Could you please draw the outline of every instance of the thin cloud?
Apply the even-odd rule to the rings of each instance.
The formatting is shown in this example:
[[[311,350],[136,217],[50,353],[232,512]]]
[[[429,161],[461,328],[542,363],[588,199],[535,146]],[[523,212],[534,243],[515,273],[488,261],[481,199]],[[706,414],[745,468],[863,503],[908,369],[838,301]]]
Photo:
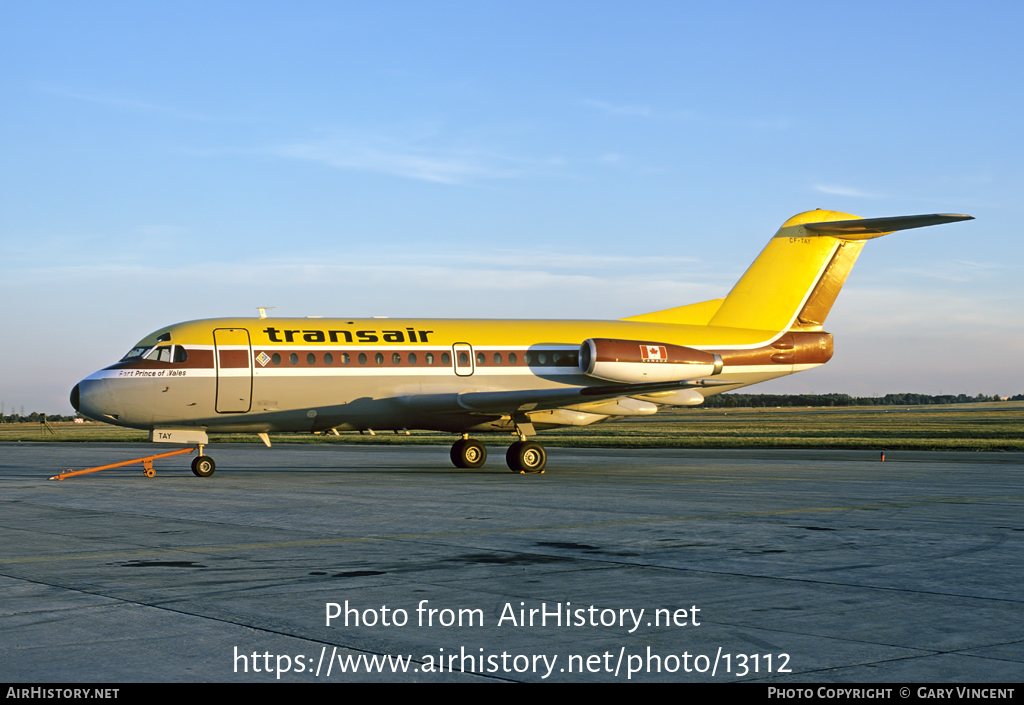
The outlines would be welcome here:
[[[135,229],[135,233],[145,237],[160,238],[174,238],[186,235],[190,232],[190,229],[185,227],[165,224],[150,224],[140,226]]]
[[[816,184],[813,188],[817,191],[827,194],[832,195],[861,198],[877,199],[886,198],[886,196],[867,192],[857,189],[840,185]]]
[[[338,169],[373,172],[435,183],[455,184],[471,180],[484,179],[513,178],[521,173],[517,170],[491,163],[472,153],[443,153],[423,149],[362,145],[343,140],[289,144],[271,150],[278,156],[321,163]]]
[[[793,123],[789,118],[780,117],[778,118],[754,119],[743,119],[734,121],[736,124],[759,131],[779,131],[786,130],[792,127]]]
[[[897,334],[911,336],[915,333],[939,334],[962,339],[967,329],[973,338],[985,332],[1019,338],[1024,325],[1018,323],[1017,303],[1013,295],[980,295],[964,294],[929,285],[919,289],[909,286],[904,288],[857,286],[844,290],[829,320],[830,328],[850,334]]]
[[[560,165],[562,161],[556,158],[542,160],[508,156],[496,150],[474,147],[453,147],[438,143],[444,140],[431,131],[417,134],[346,131],[319,140],[299,141],[270,148],[269,152],[279,157],[320,163],[338,169],[371,172],[435,183],[454,184],[483,180],[518,178],[530,172],[546,169]]]
[[[588,99],[581,102],[582,104],[599,110],[609,115],[639,117],[654,117],[654,112],[649,106],[641,105],[617,105],[604,101]]]
[[[499,250],[485,253],[462,253],[455,258],[463,265],[482,265],[509,268],[535,269],[540,261],[548,269],[613,269],[662,270],[673,267],[699,263],[700,259],[691,257],[595,255],[532,251],[525,254],[518,251]],[[452,262],[452,255],[446,252],[442,257],[445,262]],[[426,258],[435,258],[439,256],[431,254]],[[421,262],[424,257],[417,257]]]
[[[903,276],[908,275],[930,279],[959,283],[982,281],[1002,273],[1006,269],[1006,265],[991,263],[982,263],[964,260],[949,261],[932,263],[927,266],[893,268],[884,273],[884,278],[894,275]]]
[[[683,110],[671,112],[662,112],[646,105],[635,105],[617,104],[606,101],[590,99],[585,99],[579,103],[585,106],[597,110],[609,116],[639,118],[664,121],[675,121],[694,118],[697,114],[692,110]]]
[[[929,279],[933,279],[957,283],[964,283],[972,281],[972,277],[965,276],[963,272],[953,269],[936,269],[914,268],[895,268],[889,271],[896,275],[910,275]]]
[[[1005,265],[996,263],[987,263],[964,260],[960,260],[958,264],[972,269],[981,270],[986,270],[1001,269],[1005,267]]]
[[[116,291],[161,290],[173,284],[190,292],[175,299],[176,315],[188,316],[212,306],[226,312],[240,298],[254,306],[271,304],[283,307],[279,314],[297,309],[307,314],[323,312],[307,310],[310,290],[317,291],[317,306],[329,308],[327,313],[454,316],[479,315],[500,317],[519,316],[617,318],[722,296],[727,293],[732,276],[692,276],[679,272],[638,268],[610,272],[539,267],[522,262],[516,267],[465,260],[385,262],[357,256],[342,262],[285,261],[257,259],[244,262],[207,262],[169,266],[120,262],[88,263],[23,270],[6,278],[0,290],[25,290],[27,284],[76,290],[112,285]],[[352,298],[354,292],[377,291],[372,303],[376,311],[365,311],[365,296]],[[123,300],[118,305],[125,310],[137,308],[139,302]],[[212,287],[193,287],[193,282],[218,282]],[[490,292],[490,296],[479,297],[481,290]]]
[[[224,119],[206,114],[185,110],[172,106],[115,96],[85,93],[54,86],[40,86],[36,89],[44,93],[128,111],[153,114],[192,121],[215,122]]]
[[[647,105],[617,104],[602,100],[586,99],[581,104],[610,116],[641,118],[654,121],[673,122],[685,121],[706,126],[716,124],[758,131],[781,131],[792,127],[793,121],[787,117],[765,118],[723,118],[719,115],[711,116],[706,113],[702,114],[692,109],[665,112],[659,111]]]

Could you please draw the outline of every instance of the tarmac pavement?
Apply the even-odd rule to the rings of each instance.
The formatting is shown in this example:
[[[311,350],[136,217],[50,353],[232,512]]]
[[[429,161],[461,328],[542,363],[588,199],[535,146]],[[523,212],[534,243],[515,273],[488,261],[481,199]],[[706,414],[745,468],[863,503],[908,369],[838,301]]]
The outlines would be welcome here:
[[[215,444],[206,448],[219,467],[210,479],[192,476],[187,455],[155,462],[156,477],[146,478],[140,465],[50,482],[56,473],[162,452],[149,444],[0,444],[0,659],[4,682],[34,682],[663,681],[684,682],[1010,682],[1020,680],[1024,655],[1024,455],[1015,453],[888,453],[884,464],[874,451],[548,449],[548,471],[541,476],[508,473],[497,445],[486,467],[472,472],[451,467],[446,447]]]

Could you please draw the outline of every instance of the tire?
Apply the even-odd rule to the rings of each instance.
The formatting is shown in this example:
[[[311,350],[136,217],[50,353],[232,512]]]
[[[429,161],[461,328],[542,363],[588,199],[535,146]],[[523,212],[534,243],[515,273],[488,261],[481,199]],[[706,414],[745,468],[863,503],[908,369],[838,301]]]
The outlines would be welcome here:
[[[470,439],[461,439],[452,446],[450,453],[451,460],[456,467],[466,469],[475,469],[483,466],[486,461],[487,453],[485,446],[476,440]]]
[[[193,460],[191,466],[192,472],[198,477],[209,477],[214,474],[216,467],[214,460],[210,457],[200,455]]]
[[[506,462],[512,472],[523,474],[528,473],[543,473],[546,463],[546,452],[540,444],[530,441],[519,441],[512,444],[506,452]]]

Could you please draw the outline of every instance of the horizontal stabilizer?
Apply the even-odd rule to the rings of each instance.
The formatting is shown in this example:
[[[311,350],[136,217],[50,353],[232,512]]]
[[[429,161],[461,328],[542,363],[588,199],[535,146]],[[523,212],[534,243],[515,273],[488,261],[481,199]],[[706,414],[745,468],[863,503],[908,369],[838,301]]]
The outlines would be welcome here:
[[[870,239],[896,231],[974,219],[972,216],[956,214],[927,214],[919,215],[809,223],[802,224],[805,229],[821,235],[826,235],[843,240],[859,240]]]

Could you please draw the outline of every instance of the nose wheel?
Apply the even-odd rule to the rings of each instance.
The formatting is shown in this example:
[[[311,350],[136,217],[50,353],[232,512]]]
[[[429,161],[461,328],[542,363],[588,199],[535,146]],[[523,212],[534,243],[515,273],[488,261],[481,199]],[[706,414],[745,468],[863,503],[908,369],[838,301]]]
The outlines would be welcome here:
[[[517,441],[510,446],[506,453],[506,462],[511,471],[519,474],[534,473],[543,473],[546,463],[546,452],[540,444],[530,441]]]
[[[216,467],[214,460],[210,456],[200,455],[193,459],[191,466],[192,472],[199,477],[209,477],[214,474]]]

